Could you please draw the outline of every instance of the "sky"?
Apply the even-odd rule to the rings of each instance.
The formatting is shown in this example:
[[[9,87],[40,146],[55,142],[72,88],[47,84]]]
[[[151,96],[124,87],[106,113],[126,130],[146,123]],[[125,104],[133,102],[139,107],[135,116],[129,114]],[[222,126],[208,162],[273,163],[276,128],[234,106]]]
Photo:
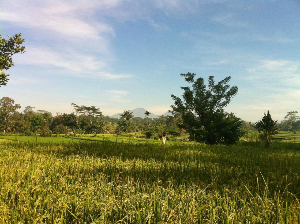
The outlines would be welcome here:
[[[10,74],[7,86],[0,87],[0,97],[9,97],[22,106],[21,111],[27,106],[35,107],[35,110],[45,110],[51,112],[54,116],[58,113],[70,113],[74,111],[71,104],[99,107],[104,115],[112,115],[137,108],[144,108],[150,112],[159,115],[167,112],[174,103],[170,95],[181,96],[183,92],[180,87],[189,85],[180,74],[189,72],[196,73],[196,78],[201,77],[207,82],[209,76],[214,76],[216,83],[231,75],[230,86],[238,86],[238,91],[225,110],[246,121],[257,122],[269,110],[273,119],[283,120],[288,111],[300,111],[300,0],[294,0],[160,0],[4,0],[0,0],[0,34],[7,39],[7,35],[22,33],[26,50],[24,54],[13,55],[14,66],[6,72]]]

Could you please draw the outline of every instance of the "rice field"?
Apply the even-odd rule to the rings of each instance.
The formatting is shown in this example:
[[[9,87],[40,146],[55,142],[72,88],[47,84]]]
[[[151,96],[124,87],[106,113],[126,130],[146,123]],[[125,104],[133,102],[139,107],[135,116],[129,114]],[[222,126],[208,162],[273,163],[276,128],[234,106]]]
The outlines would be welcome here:
[[[300,223],[300,205],[299,201],[300,183],[300,144],[292,144],[274,143],[268,151],[258,143],[243,143],[233,146],[209,146],[202,144],[175,143],[164,146],[160,144],[104,141],[76,141],[55,143],[51,142],[0,141],[0,223],[7,223]]]

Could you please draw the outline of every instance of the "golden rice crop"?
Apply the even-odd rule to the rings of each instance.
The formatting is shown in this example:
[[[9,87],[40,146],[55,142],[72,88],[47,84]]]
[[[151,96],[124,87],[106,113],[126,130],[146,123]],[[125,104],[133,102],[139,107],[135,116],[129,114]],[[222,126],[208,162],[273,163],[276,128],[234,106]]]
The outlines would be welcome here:
[[[269,150],[263,149],[255,145],[219,146],[209,146],[198,144],[176,144],[172,145],[117,143],[105,141],[104,142],[54,143],[7,142],[0,144],[0,219],[2,223],[186,223],[292,223],[300,222],[300,207],[299,203],[300,151],[296,148],[289,148],[279,145]]]

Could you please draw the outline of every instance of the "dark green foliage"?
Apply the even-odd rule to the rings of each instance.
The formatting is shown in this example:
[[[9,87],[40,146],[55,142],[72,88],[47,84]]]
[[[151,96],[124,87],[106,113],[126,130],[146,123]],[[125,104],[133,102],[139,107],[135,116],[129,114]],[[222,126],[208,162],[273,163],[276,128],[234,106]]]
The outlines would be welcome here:
[[[51,125],[51,129],[55,134],[59,134],[68,133],[68,129],[72,130],[74,132],[78,127],[78,123],[77,125],[78,120],[75,114],[71,113],[72,114],[68,114],[64,113],[65,114],[60,114],[53,118]]]
[[[132,119],[134,117],[133,112],[128,111],[130,110],[126,110],[121,114],[120,115],[120,119],[124,119],[128,121]]]
[[[10,76],[3,71],[7,70],[11,67],[15,65],[14,64],[12,60],[12,55],[21,52],[21,53],[25,52],[25,47],[20,45],[24,42],[24,40],[21,36],[21,34],[17,34],[12,37],[8,36],[9,40],[5,40],[0,34],[0,88],[2,84],[3,85],[6,85],[9,79],[6,77]]]
[[[56,134],[67,134],[68,132],[68,128],[62,124],[60,124],[56,125],[53,129],[53,133]]]
[[[85,131],[86,134],[99,133],[103,132],[104,122],[102,113],[99,108],[97,108],[94,106],[89,106],[91,107],[85,106],[79,106],[73,103],[71,105],[73,106],[76,112],[76,114],[79,114],[78,119],[78,121],[76,118],[76,122],[78,122],[78,128]],[[73,124],[73,127],[75,127],[75,124]],[[73,119],[72,119],[70,120],[75,120]]]
[[[150,139],[152,135],[152,132],[149,131],[145,133],[147,139]]]
[[[134,130],[134,123],[132,121],[133,116],[134,118],[133,112],[128,111],[130,110],[126,110],[121,114],[120,115],[120,119],[118,123],[118,133],[122,132],[126,132],[126,133],[130,132]]]
[[[273,135],[277,133],[277,129],[278,129],[277,125],[277,121],[274,121],[271,116],[268,110],[267,114],[264,114],[264,117],[259,121],[255,123],[255,128],[260,132],[262,132],[262,138],[265,142],[265,147],[268,148],[269,148],[271,140],[271,135]]]
[[[12,99],[8,97],[2,97],[0,101],[0,125],[1,131],[8,132],[13,131],[16,120],[13,118],[16,118],[17,110],[21,108],[22,107],[18,104],[15,104],[15,101]]]
[[[208,144],[235,144],[243,134],[242,129],[241,131],[242,120],[238,118],[232,113],[228,113],[223,110],[229,103],[232,97],[237,94],[238,88],[235,86],[231,87],[227,84],[231,78],[230,76],[215,84],[214,77],[210,75],[208,89],[204,83],[204,79],[202,78],[194,79],[195,75],[194,73],[189,73],[185,74],[181,74],[187,82],[192,83],[192,87],[181,87],[184,91],[182,99],[173,95],[171,95],[176,104],[171,106],[173,113],[178,113],[182,116],[182,121],[181,127],[186,129],[190,134],[190,139],[199,142],[204,142]]]
[[[99,108],[97,108],[94,106],[86,106],[82,105],[82,106],[77,105],[74,103],[70,104],[74,107],[74,109],[78,114],[83,115],[94,117],[94,116],[97,117],[101,117],[103,116],[102,113]]]

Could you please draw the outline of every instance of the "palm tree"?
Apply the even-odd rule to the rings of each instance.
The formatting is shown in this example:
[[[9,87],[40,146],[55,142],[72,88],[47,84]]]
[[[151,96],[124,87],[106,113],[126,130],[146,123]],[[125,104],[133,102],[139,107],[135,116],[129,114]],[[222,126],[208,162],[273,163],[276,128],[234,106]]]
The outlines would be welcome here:
[[[125,110],[121,115],[120,113],[121,119],[124,119],[128,121],[129,120],[135,116],[131,113],[134,113],[129,111],[130,110]]]
[[[147,123],[149,126],[149,120],[148,122],[149,116],[151,113],[148,111],[147,111],[144,113],[146,118],[147,118]]]
[[[118,125],[120,129],[121,130],[125,132],[128,132],[133,129],[133,124],[131,120],[134,117],[132,113],[134,113],[128,110],[124,111],[121,115],[120,113],[120,119],[118,123]]]

